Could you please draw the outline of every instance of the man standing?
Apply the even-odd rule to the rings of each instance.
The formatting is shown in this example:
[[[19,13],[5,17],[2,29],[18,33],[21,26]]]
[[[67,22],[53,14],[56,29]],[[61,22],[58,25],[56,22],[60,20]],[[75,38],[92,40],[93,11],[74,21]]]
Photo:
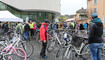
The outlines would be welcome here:
[[[40,37],[42,44],[42,48],[40,54],[41,57],[44,58],[48,58],[48,56],[46,56],[46,50],[48,38],[48,30],[47,25],[48,27],[49,21],[47,20],[44,21],[46,22],[43,22],[40,28]]]
[[[89,28],[89,35],[88,40],[90,52],[92,59],[93,60],[101,60],[101,49],[103,45],[102,43],[103,39],[102,40],[103,30],[103,25],[100,18],[97,17],[99,16],[95,13],[94,12],[91,16],[92,18]]]
[[[28,23],[29,22],[26,22],[24,28],[24,37],[26,40],[30,40],[30,33],[29,30],[30,32],[30,27]]]
[[[30,18],[30,24],[29,22],[30,30],[31,39],[33,39],[34,35],[34,24]]]

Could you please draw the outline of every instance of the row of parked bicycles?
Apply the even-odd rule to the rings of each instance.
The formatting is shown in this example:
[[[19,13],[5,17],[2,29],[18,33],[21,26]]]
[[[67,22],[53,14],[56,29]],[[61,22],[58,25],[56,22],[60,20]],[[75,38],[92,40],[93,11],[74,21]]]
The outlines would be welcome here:
[[[29,42],[31,41],[24,40],[23,35],[22,35],[18,33],[15,32],[17,31],[11,30],[6,33],[1,33],[0,36],[0,60],[26,60],[33,54],[34,50],[33,45]]]
[[[63,30],[49,30],[49,37],[47,49],[48,52],[55,55],[57,59],[58,58],[61,58],[61,60],[86,60],[90,59],[90,55],[89,51],[88,46],[87,31],[86,30],[82,31],[79,31],[79,29],[77,33],[76,31],[78,30],[74,30],[67,29]],[[34,52],[34,48],[32,44],[31,45],[30,41],[24,39],[23,35],[19,33],[18,32],[17,34],[15,30],[11,30],[6,33],[0,33],[0,60],[27,60]],[[39,33],[40,32],[36,32],[36,40],[34,40],[40,44]],[[103,41],[102,56],[105,57],[105,44]]]
[[[88,45],[87,31],[86,30],[82,31],[75,32],[75,30],[69,30],[71,29],[67,30],[69,29],[60,31],[56,30],[51,30],[49,31],[50,37],[49,35],[50,39],[49,37],[50,40],[48,42],[48,46],[47,50],[50,54],[51,53],[55,54],[56,58],[62,58],[62,60],[79,60],[77,59],[82,60],[87,60],[91,58],[90,55]],[[102,55],[104,58],[105,56],[105,44],[103,41]],[[85,32],[86,34],[83,33],[85,36],[82,36],[82,33],[81,34],[80,36],[80,32]],[[66,35],[66,40],[65,38]]]

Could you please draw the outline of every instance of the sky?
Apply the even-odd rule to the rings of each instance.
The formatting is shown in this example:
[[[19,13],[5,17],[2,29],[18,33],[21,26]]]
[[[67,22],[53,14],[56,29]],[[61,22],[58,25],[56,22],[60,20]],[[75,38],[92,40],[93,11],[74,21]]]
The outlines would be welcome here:
[[[64,15],[68,14],[69,15],[75,14],[77,10],[81,9],[83,6],[83,8],[87,8],[87,0],[61,0],[61,14]]]

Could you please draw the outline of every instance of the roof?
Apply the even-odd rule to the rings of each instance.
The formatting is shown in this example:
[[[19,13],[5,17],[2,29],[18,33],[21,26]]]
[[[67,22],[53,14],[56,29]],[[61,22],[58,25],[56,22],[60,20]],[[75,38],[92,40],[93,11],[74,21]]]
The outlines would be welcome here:
[[[75,12],[78,13],[88,13],[88,11],[86,9],[82,8],[77,11]]]

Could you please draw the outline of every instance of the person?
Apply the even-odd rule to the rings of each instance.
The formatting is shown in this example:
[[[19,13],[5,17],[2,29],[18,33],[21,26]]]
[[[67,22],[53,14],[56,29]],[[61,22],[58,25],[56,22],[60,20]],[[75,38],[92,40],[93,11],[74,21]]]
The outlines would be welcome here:
[[[5,33],[9,31],[9,22],[7,22],[2,25],[2,29],[3,29]]]
[[[92,59],[93,60],[101,60],[101,49],[103,45],[102,43],[103,41],[102,37],[103,31],[103,23],[102,23],[100,18],[98,18],[98,14],[97,13],[93,13],[91,16],[92,18],[89,28],[89,35],[88,40],[90,52]]]
[[[67,24],[67,22],[64,22],[64,27],[66,30]]]
[[[30,18],[30,24],[29,22],[30,30],[30,34],[33,39],[34,36],[34,29],[35,25],[34,24],[31,20]]]
[[[29,22],[26,22],[24,28],[24,36],[25,40],[30,40],[30,27],[28,23]]]
[[[85,23],[83,23],[83,27],[85,31],[87,28],[87,24]]]
[[[56,21],[53,25],[52,23],[52,27],[55,31],[57,28],[57,26]]]
[[[75,29],[76,27],[75,31],[76,29],[75,33],[78,34],[79,26],[79,25],[76,21],[76,25]]]
[[[80,26],[80,30],[84,30],[83,25],[83,23],[81,23]]]
[[[43,22],[40,28],[40,37],[42,44],[42,48],[40,54],[41,57],[44,58],[48,58],[48,56],[46,56],[46,50],[48,38],[48,30],[47,25],[48,27],[49,21],[47,20],[44,21],[46,22]]]
[[[22,24],[19,22],[18,22],[16,27],[16,31],[17,33],[21,33],[22,34],[21,30],[22,28]]]
[[[38,29],[40,29],[41,25],[41,22],[37,25]]]

